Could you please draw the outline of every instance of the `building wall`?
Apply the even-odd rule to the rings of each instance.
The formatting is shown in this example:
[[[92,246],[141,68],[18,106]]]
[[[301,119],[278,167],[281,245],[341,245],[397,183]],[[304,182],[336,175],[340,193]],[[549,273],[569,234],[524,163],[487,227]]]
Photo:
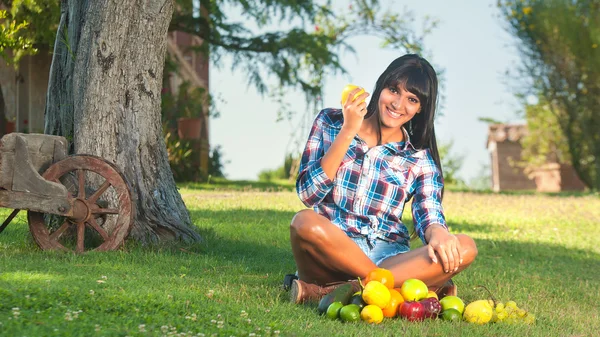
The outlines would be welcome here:
[[[561,190],[566,191],[581,191],[585,189],[585,185],[583,183],[579,178],[576,173],[574,168],[570,165],[561,164],[560,168],[561,186]]]
[[[0,67],[0,86],[2,90],[4,99],[4,115],[7,120],[16,122],[16,131],[20,132],[37,133],[43,133],[44,129],[44,115],[49,72],[52,58],[48,50],[40,49],[36,55],[23,57],[20,62],[18,71],[3,61]]]
[[[507,141],[497,143],[496,147],[497,149],[498,162],[499,190],[535,190],[536,186],[535,181],[531,180],[524,172],[523,168],[516,165],[521,159],[521,152],[522,148],[519,142]]]
[[[492,189],[497,192],[507,190],[535,190],[542,192],[579,191],[584,190],[584,185],[578,177],[571,165],[560,164],[550,159],[544,164],[538,167],[525,167],[520,165],[522,148],[520,141],[527,133],[527,126],[520,124],[491,124],[489,128],[487,147],[491,155],[492,171]]]
[[[169,86],[176,91],[181,83],[185,80],[190,82],[192,85],[205,88],[209,93],[209,59],[202,53],[192,49],[199,46],[204,42],[199,38],[188,33],[175,31],[169,33],[170,38],[173,42],[176,48],[168,48],[169,52],[174,56],[176,60],[183,61],[179,63],[179,76],[176,74],[170,74],[169,79]],[[202,112],[202,125],[200,139],[193,142],[194,152],[198,155],[194,157],[193,164],[199,167],[202,172],[208,172],[208,166],[210,153],[209,132],[209,107],[207,101]]]
[[[27,89],[29,100],[26,108],[21,115],[20,125],[30,133],[44,133],[44,118],[47,88],[49,79],[49,73],[52,60],[51,56],[49,52],[40,50],[38,54],[30,57],[22,63],[22,70],[25,81],[24,85]]]

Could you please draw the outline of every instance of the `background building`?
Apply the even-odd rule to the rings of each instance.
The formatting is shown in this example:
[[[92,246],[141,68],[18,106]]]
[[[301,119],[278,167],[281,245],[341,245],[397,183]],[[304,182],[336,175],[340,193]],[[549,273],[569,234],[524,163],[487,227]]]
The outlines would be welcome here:
[[[488,133],[487,148],[491,156],[492,184],[492,190],[497,192],[511,190],[536,190],[540,192],[582,191],[585,187],[571,165],[550,161],[540,167],[526,168],[521,162],[521,138],[527,134],[527,126],[519,124],[491,124]]]

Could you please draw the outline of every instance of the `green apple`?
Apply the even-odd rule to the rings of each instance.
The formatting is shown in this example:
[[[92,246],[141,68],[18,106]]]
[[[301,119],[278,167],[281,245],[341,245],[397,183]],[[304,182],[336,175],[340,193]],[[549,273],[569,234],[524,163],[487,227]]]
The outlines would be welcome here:
[[[464,303],[459,297],[455,296],[445,296],[439,301],[442,307],[442,312],[443,312],[448,309],[454,309],[456,310],[462,315],[464,311],[465,305]]]
[[[403,282],[400,288],[400,292],[405,301],[418,301],[427,297],[429,291],[427,285],[422,281],[418,279],[408,279]]]

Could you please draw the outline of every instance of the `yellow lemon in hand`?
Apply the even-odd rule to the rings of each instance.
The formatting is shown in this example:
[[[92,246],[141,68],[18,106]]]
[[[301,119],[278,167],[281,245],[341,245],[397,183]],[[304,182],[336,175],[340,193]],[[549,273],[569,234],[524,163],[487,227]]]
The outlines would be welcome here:
[[[363,291],[362,297],[366,304],[371,305],[375,305],[382,309],[386,307],[390,301],[391,295],[389,289],[379,281],[369,281]]]
[[[357,88],[361,89],[357,94],[356,93],[352,99],[353,100],[355,99],[363,93],[366,91],[364,89],[352,84],[347,84],[344,88],[342,92],[341,100],[341,104],[344,105],[348,99],[350,92]]]

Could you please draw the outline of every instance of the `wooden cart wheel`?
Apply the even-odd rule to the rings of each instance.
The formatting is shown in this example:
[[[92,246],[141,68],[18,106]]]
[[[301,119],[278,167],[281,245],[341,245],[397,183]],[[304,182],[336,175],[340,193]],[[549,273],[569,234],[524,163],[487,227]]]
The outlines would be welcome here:
[[[134,215],[134,208],[129,187],[124,178],[114,165],[101,158],[88,155],[75,155],[66,158],[54,164],[47,169],[42,176],[47,180],[59,183],[65,186],[69,192],[68,198],[73,208],[73,216],[67,217],[50,214],[28,211],[28,222],[32,236],[41,249],[55,249],[73,251],[80,253],[91,250],[100,251],[114,250],[121,246],[130,231]]]

